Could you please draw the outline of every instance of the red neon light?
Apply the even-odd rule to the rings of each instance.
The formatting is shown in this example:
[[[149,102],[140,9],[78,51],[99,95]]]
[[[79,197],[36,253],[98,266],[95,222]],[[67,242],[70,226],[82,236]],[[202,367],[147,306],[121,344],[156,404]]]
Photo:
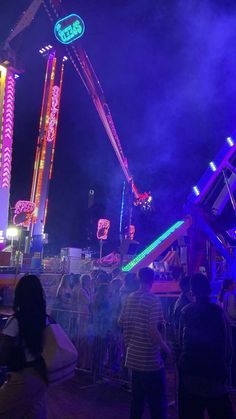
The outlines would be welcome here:
[[[58,122],[60,105],[61,93],[62,89],[62,85],[64,70],[64,64],[62,64],[61,68],[60,83],[58,88],[57,105],[57,109],[58,109],[55,115],[54,127],[53,134],[52,143],[53,141],[53,146],[52,150],[50,166],[49,179],[51,179],[52,175],[53,164],[55,151],[56,136],[57,132]],[[53,86],[56,87],[58,86]]]
[[[55,73],[56,65],[56,57],[53,58],[52,66],[50,82],[49,91],[47,102],[46,115],[44,116],[44,102],[46,99],[46,87],[47,79],[49,71],[49,60],[48,63],[46,73],[44,88],[43,102],[41,111],[40,124],[40,132],[38,140],[38,145],[36,153],[36,157],[34,169],[34,175],[31,196],[31,201],[35,201],[36,209],[32,221],[36,222],[38,214],[38,210],[39,206],[42,187],[43,177],[45,165],[45,161],[47,144],[47,132],[50,116],[51,104]],[[45,116],[45,129],[44,133],[43,138],[40,138],[43,120]],[[35,194],[33,193],[35,188]]]

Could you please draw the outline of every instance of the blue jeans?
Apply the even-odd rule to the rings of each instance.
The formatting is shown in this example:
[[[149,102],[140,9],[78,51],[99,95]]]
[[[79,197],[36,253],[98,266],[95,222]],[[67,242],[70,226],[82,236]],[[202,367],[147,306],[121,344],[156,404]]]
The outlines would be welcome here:
[[[143,414],[145,405],[145,401],[147,401],[150,411],[151,419],[166,419],[167,415],[166,388],[165,377],[165,372],[163,367],[159,370],[153,371],[140,371],[132,370],[132,399],[131,406],[130,419],[141,419]]]

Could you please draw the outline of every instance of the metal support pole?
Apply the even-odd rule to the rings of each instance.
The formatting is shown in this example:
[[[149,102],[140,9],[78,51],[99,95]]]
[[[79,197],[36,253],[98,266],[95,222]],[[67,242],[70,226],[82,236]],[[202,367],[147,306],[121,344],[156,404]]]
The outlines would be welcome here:
[[[100,266],[100,270],[101,268],[101,263],[103,248],[103,241],[104,240],[100,239],[100,264],[99,262]]]
[[[236,202],[230,187],[227,176],[226,175],[225,170],[222,171],[224,179],[229,195],[231,203],[236,214]]]

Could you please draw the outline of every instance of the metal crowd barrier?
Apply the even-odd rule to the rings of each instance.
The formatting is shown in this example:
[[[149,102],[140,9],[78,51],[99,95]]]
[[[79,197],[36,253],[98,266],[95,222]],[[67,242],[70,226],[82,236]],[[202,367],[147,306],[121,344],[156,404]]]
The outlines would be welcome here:
[[[88,323],[87,334],[80,335],[79,325],[83,325],[83,319],[81,313],[77,311],[53,307],[49,307],[48,312],[63,328],[74,343],[78,350],[79,358],[78,369],[90,373],[94,384],[108,380],[116,381],[125,385],[127,389],[131,388],[129,371],[124,366],[124,361],[125,353],[122,334],[119,330],[114,334],[108,332],[106,336],[101,336],[97,335],[93,327],[93,323]],[[168,358],[165,366],[168,379],[168,405],[176,409],[178,404],[178,372],[174,353],[176,343],[173,334],[173,327],[168,317],[167,302],[165,302],[164,313],[166,321],[165,336],[167,342],[172,349],[173,355],[171,359]],[[236,391],[231,386],[230,391]]]
[[[80,312],[73,310],[63,309],[55,307],[48,307],[48,312],[62,327],[78,349],[78,369],[90,373],[94,383],[110,380],[118,382],[127,388],[131,387],[131,378],[128,369],[124,367],[125,355],[125,351],[122,333],[118,329],[116,333],[108,332],[105,337],[97,335],[93,323],[89,323],[86,335],[80,333],[79,326],[83,324],[83,318]],[[171,394],[169,398],[170,404],[176,406],[177,379],[175,366],[172,361],[168,361],[166,365],[167,374],[172,377],[173,387]],[[167,328],[166,338],[168,342],[170,337]]]
[[[63,309],[51,306],[52,307],[47,307],[47,312],[56,322],[60,324],[60,325],[67,334],[72,341],[75,342],[75,324],[80,315],[79,311],[73,310]]]

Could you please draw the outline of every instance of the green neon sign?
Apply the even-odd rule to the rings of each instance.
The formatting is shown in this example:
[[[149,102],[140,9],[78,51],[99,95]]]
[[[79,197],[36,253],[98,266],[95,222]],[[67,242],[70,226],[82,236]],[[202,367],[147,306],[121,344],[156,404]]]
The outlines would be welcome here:
[[[146,248],[139,254],[130,262],[122,268],[123,273],[124,272],[128,272],[135,266],[150,253],[155,248],[159,245],[176,230],[182,225],[184,224],[184,221],[180,220],[182,221],[178,221],[165,232],[160,236]]]
[[[84,22],[80,16],[76,14],[71,14],[57,21],[54,27],[54,33],[57,40],[63,44],[69,44],[73,42],[79,38],[83,35],[85,30],[85,26]]]

